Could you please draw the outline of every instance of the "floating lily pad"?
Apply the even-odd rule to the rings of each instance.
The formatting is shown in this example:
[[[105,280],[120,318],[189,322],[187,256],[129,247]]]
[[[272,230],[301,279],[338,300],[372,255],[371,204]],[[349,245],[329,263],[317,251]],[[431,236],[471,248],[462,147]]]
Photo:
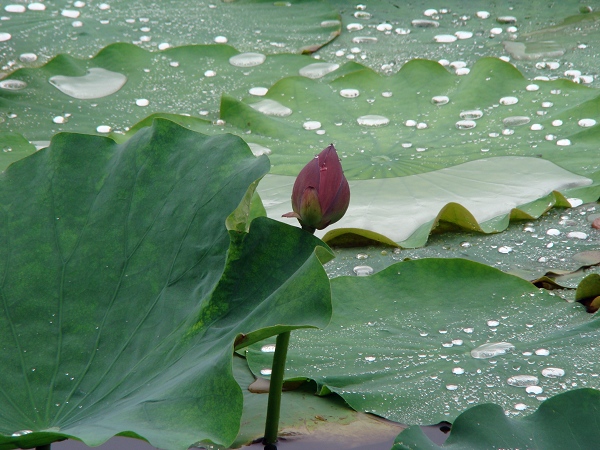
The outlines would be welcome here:
[[[597,29],[598,31],[597,12],[581,13],[582,4],[576,0],[569,0],[551,4],[542,0],[516,4],[478,0],[466,2],[459,0],[420,0],[412,2],[392,2],[381,0],[350,4],[343,0],[329,0],[339,9],[343,24],[343,33],[334,41],[317,53],[329,61],[338,63],[349,59],[358,61],[381,73],[395,73],[408,60],[420,58],[443,61],[450,72],[467,73],[479,58],[491,56],[509,59],[529,78],[539,76],[553,78],[562,77],[575,78],[564,74],[568,70],[575,69],[582,73],[576,78],[581,82],[598,86],[596,57],[598,50]]]
[[[591,180],[570,173],[548,161],[532,158],[507,156],[473,161],[437,171],[403,177],[368,180],[350,180],[352,194],[350,206],[345,216],[336,224],[333,231],[322,231],[316,233],[333,242],[339,236],[351,232],[385,242],[396,242],[405,247],[423,246],[433,228],[437,227],[441,221],[466,229],[490,233],[504,230],[509,222],[509,215],[512,210],[524,217],[538,217],[557,203],[567,206],[566,200],[549,194],[554,190],[563,190],[578,185],[590,184]],[[261,181],[259,191],[268,213],[272,218],[279,218],[288,211],[294,177],[279,176],[270,174]],[[600,188],[590,192],[589,199],[595,200],[600,192]]]
[[[405,245],[422,245],[431,229],[431,222],[439,212],[438,220],[461,222],[468,228],[477,229],[479,212],[466,205],[460,191],[468,174],[457,176],[456,183],[444,180],[445,171],[459,170],[462,163],[502,156],[521,156],[537,158],[527,167],[516,171],[490,168],[482,173],[485,182],[496,180],[491,190],[495,196],[499,187],[513,188],[521,194],[532,193],[536,182],[527,179],[537,170],[541,178],[554,178],[543,174],[549,161],[575,174],[591,177],[599,168],[590,158],[596,151],[596,142],[600,128],[594,125],[599,92],[567,81],[533,83],[527,80],[511,65],[499,60],[487,58],[479,61],[468,76],[456,77],[434,62],[416,60],[406,64],[401,71],[388,78],[366,69],[347,74],[329,83],[321,83],[301,77],[283,79],[270,89],[262,101],[248,98],[241,102],[224,96],[220,115],[226,122],[252,134],[247,139],[271,150],[271,174],[295,176],[308,159],[322,147],[333,141],[341,156],[345,174],[356,186],[347,218],[335,225],[342,233],[364,228],[371,233],[368,237],[384,241],[403,242],[420,226],[419,237]],[[417,198],[412,207],[419,212],[407,211],[399,196],[414,197],[413,192],[424,190],[411,187],[413,183],[399,178],[438,170],[426,182],[432,198],[445,200],[432,211],[422,207]],[[520,204],[534,201],[554,189],[568,189],[578,185],[568,183],[496,211],[503,225],[495,224],[492,228],[496,232],[506,227],[505,215]],[[255,106],[267,98],[289,111],[285,116]],[[441,210],[445,203],[459,203],[472,214]],[[481,202],[482,185],[474,187],[481,206],[498,205],[493,201]],[[428,220],[420,222],[416,217],[422,213],[431,215]],[[590,191],[584,201],[596,200],[597,194]],[[435,101],[440,95],[448,98],[447,103],[441,104]],[[266,206],[283,201],[283,195]],[[529,185],[523,190],[517,179]],[[379,184],[376,188],[369,190],[365,186]],[[272,217],[280,216],[280,211],[273,211]],[[315,131],[309,124],[319,123]],[[412,222],[407,228],[402,220]],[[441,196],[434,188],[444,191]],[[282,179],[281,185],[290,184]]]
[[[600,266],[583,263],[574,257],[580,254],[592,256],[598,247],[600,239],[600,232],[590,226],[590,217],[594,217],[599,205],[595,203],[589,203],[568,209],[559,207],[549,211],[535,220],[521,220],[512,222],[503,233],[484,234],[451,229],[446,222],[443,233],[434,232],[428,239],[426,246],[413,249],[371,245],[360,248],[335,247],[336,258],[325,266],[329,276],[334,277],[355,274],[354,268],[358,265],[368,266],[376,273],[397,262],[409,259],[438,258],[464,258],[491,266],[534,283],[539,287],[555,289],[554,293],[570,301],[575,301],[575,292],[566,288],[575,289],[584,277],[592,273],[600,273]],[[595,261],[589,258],[588,263]]]
[[[459,416],[454,423],[449,437],[442,446],[437,446],[426,437],[418,427],[411,427],[398,436],[392,450],[403,450],[416,449],[423,450],[446,449],[450,450],[502,448],[536,448],[550,450],[561,450],[567,448],[593,448],[600,439],[599,427],[589,425],[600,420],[600,392],[593,389],[579,389],[560,394],[541,403],[538,409],[528,417],[516,418],[506,417],[511,411],[504,411],[501,407],[491,404],[479,405],[468,410]]]
[[[510,65],[499,60],[485,59],[478,62],[470,75],[461,78],[450,74],[438,64],[428,61],[413,61],[392,77],[380,76],[366,69],[358,70],[356,65],[345,66],[328,73],[321,63],[311,63],[300,55],[267,56],[250,76],[261,77],[278,59],[294,61],[296,72],[307,76],[286,78],[277,83],[263,96],[254,96],[242,102],[224,95],[221,105],[222,122],[211,123],[194,117],[182,117],[181,122],[192,128],[210,133],[233,132],[244,137],[258,153],[271,154],[273,174],[295,175],[312,155],[333,140],[340,152],[347,177],[377,185],[373,178],[390,178],[390,190],[377,187],[375,196],[364,191],[361,197],[353,196],[350,214],[336,228],[366,230],[370,237],[389,242],[403,242],[405,246],[423,245],[432,227],[441,221],[453,221],[470,229],[486,228],[481,222],[510,213],[512,208],[546,195],[551,191],[586,184],[585,180],[536,186],[529,177],[532,167],[544,181],[557,178],[545,172],[549,160],[578,175],[592,175],[598,166],[591,160],[600,126],[595,125],[598,99],[596,90],[563,81],[532,84]],[[207,118],[219,92],[210,75],[191,62],[194,55],[221,62],[222,80],[241,96],[248,86],[234,81],[244,69],[230,65],[229,59],[240,54],[223,45],[166,50],[162,56],[122,44],[108,47],[92,61],[75,61],[65,57],[57,58],[41,69],[17,72],[9,81],[19,80],[33,87],[5,93],[4,106],[8,112],[23,107],[31,99],[38,98],[36,85],[45,86],[48,97],[40,97],[40,107],[13,114],[8,125],[15,128],[28,127],[32,139],[64,128],[82,131],[119,132],[125,117],[132,119],[155,108],[192,111],[205,101]],[[498,185],[528,194],[491,213],[478,198],[484,213],[465,204],[464,195],[438,177],[462,163],[492,157],[514,155],[539,157],[524,173],[490,169],[484,172],[485,182],[497,179],[490,193],[496,197]],[[64,93],[64,76],[75,77],[80,84],[91,63],[112,74],[129,73],[132,78],[114,93],[92,100],[79,99],[81,113],[69,113],[75,100]],[[169,90],[162,91],[151,109],[142,105],[145,84],[163,84],[171,69],[170,58],[187,62],[192,70],[188,73],[190,85],[208,89],[199,101],[185,99],[175,105]],[[436,200],[433,210],[419,208],[428,218],[406,213],[394,192],[414,192],[398,177],[436,171],[425,183],[448,192],[444,197],[432,192]],[[157,67],[147,75],[135,70],[141,63]],[[503,218],[489,229],[498,232],[507,225]],[[398,221],[398,216],[412,218],[408,227]],[[470,212],[444,205],[458,202]],[[65,67],[80,66],[70,75],[64,75]],[[378,211],[377,217],[387,219],[374,221],[367,212]],[[53,105],[63,113],[48,113],[48,105]],[[88,74],[88,87],[94,83],[95,72]],[[99,126],[98,117],[113,117]],[[465,174],[456,174],[456,180],[462,185]],[[449,101],[443,104],[434,99],[442,96]],[[327,77],[322,80],[309,78],[315,74]],[[49,84],[48,80],[63,88],[63,92]],[[123,80],[115,75],[115,83],[121,85]],[[527,191],[522,191],[522,182],[527,183]],[[446,198],[442,205],[436,198]]]
[[[588,45],[596,44],[595,39],[590,40],[589,36],[598,32],[599,26],[600,13],[589,10],[584,6],[584,11],[576,15],[571,15],[560,22],[547,27],[521,34],[514,40],[507,41],[503,43],[507,52],[516,60],[537,61],[539,69],[551,69],[557,63],[543,61],[549,59],[558,59],[567,53],[574,50],[589,55]],[[567,69],[565,76],[581,80],[581,71],[577,69]]]
[[[207,125],[219,118],[219,104],[221,93],[225,92],[242,98],[253,88],[268,88],[283,75],[297,75],[302,68],[315,62],[307,56],[289,54],[273,55],[242,53],[227,45],[199,45],[174,48],[152,53],[131,44],[114,44],[102,49],[93,59],[83,60],[62,54],[42,67],[18,70],[0,83],[0,111],[6,119],[5,129],[21,134],[32,141],[49,140],[52,135],[61,131],[68,131],[92,134],[114,132],[122,133],[135,123],[153,113],[183,114],[208,119]],[[206,125],[202,131],[206,133],[222,132]],[[262,57],[252,63],[252,55]]]
[[[589,225],[598,212],[598,203],[587,203],[577,207],[567,208],[558,207],[547,212],[534,221],[525,219],[512,222],[503,233],[484,234],[451,229],[447,223],[443,233],[434,232],[428,239],[426,246],[412,249],[370,244],[362,247],[335,247],[336,258],[325,266],[330,277],[355,275],[358,267],[376,273],[397,262],[409,259],[438,258],[463,258],[491,266],[534,283],[538,287],[553,290],[554,294],[570,301],[576,301],[575,290],[585,277],[591,274],[600,274],[600,265],[588,265],[593,259],[589,259],[584,263],[576,257],[580,254],[594,256],[600,241],[600,232]]]
[[[229,43],[243,52],[273,53],[314,51],[338,35],[341,25],[337,11],[325,2],[318,0],[294,0],[278,2],[255,0],[181,2],[176,0],[166,0],[162,2],[114,0],[104,3],[61,0],[49,3],[18,4],[14,9],[3,3],[1,32],[10,35],[2,42],[1,63],[3,71],[13,70],[21,66],[29,67],[38,65],[61,53],[67,53],[75,57],[86,58],[108,45],[118,42],[132,43],[149,50],[196,44]]]
[[[0,177],[2,212],[2,313],[0,319],[1,358],[5,363],[0,382],[0,449],[29,448],[72,437],[94,447],[117,434],[141,438],[160,448],[183,449],[202,439],[229,446],[237,436],[242,410],[242,393],[231,372],[233,349],[299,326],[326,326],[331,310],[329,283],[315,250],[326,260],[320,241],[307,233],[265,218],[254,220],[249,233],[241,231],[253,183],[268,171],[268,159],[253,156],[243,140],[230,135],[211,137],[195,133],[162,119],[121,145],[105,137],[60,133],[49,147],[11,165]],[[228,232],[226,222],[235,229]]]
[[[315,380],[323,392],[332,391],[342,396],[351,407],[407,424],[427,424],[454,420],[460,413],[477,404],[494,402],[514,415],[525,414],[536,409],[542,400],[574,387],[600,387],[599,347],[595,344],[600,332],[600,321],[578,304],[569,303],[536,288],[526,281],[480,264],[460,259],[426,259],[397,263],[374,275],[366,277],[339,277],[331,280],[334,312],[331,324],[324,330],[293,332],[285,378],[309,378]],[[270,356],[258,345],[248,352],[249,364],[255,374],[269,365]]]
[[[303,77],[290,77],[277,82],[262,99],[247,97],[243,103],[226,97],[221,108],[221,118],[242,130],[271,139],[268,146],[272,149],[273,174],[295,175],[301,163],[315,152],[316,147],[334,141],[342,159],[346,175],[352,179],[388,178],[427,172],[473,160],[506,155],[530,156],[549,160],[572,172],[582,175],[591,174],[599,168],[590,158],[600,131],[598,109],[600,92],[568,81],[532,82],[526,79],[511,64],[492,58],[483,58],[477,62],[469,75],[461,77],[449,74],[442,66],[432,61],[412,60],[393,76],[384,76],[366,69],[342,76],[329,83],[323,83]],[[292,111],[285,115],[259,109],[256,103],[270,100]],[[435,103],[438,96],[449,97],[446,104]],[[320,126],[314,129],[306,126],[307,121],[319,122]],[[351,96],[346,95],[346,90],[353,90]]]

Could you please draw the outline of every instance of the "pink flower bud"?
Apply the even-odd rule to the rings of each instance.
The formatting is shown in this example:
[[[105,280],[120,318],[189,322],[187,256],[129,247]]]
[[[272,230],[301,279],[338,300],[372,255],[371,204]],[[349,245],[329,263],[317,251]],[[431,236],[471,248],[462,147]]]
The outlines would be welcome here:
[[[299,174],[294,184],[292,195],[292,204],[293,212],[284,214],[283,217],[296,217],[304,229],[310,232],[322,229],[341,219],[349,206],[350,196],[349,184],[344,175],[341,164],[334,146],[331,144],[305,166]]]

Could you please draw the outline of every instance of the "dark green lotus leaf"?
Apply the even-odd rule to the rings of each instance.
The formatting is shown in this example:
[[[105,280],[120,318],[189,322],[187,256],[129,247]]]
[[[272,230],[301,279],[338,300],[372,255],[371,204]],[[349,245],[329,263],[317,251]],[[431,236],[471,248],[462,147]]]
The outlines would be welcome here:
[[[600,320],[577,303],[569,303],[535,287],[527,281],[481,264],[461,259],[424,259],[397,263],[371,276],[363,277],[339,277],[331,280],[334,313],[330,325],[324,330],[301,330],[293,333],[286,368],[286,378],[307,378],[315,380],[323,392],[333,391],[341,396],[353,409],[372,413],[406,424],[428,424],[454,420],[460,413],[477,404],[493,402],[515,415],[534,411],[544,399],[576,387],[600,388],[600,351],[596,343],[600,335]],[[270,365],[270,355],[256,345],[247,354],[250,366],[255,374]],[[483,344],[494,344],[493,351],[482,348]]]
[[[114,0],[105,3],[59,0],[51,3],[44,3],[41,10],[36,6],[21,4],[24,13],[14,12],[4,3],[2,31],[11,35],[3,44],[1,64],[5,71],[21,66],[30,67],[44,62],[60,53],[67,53],[76,57],[89,57],[108,45],[118,42],[133,43],[148,50],[195,44],[228,43],[245,52],[277,53],[284,52],[300,53],[314,51],[340,34],[341,25],[337,11],[325,2],[318,0],[293,0],[281,2],[260,0],[208,1],[181,2],[176,0],[162,0],[160,4],[147,0],[132,2],[124,0]]]
[[[431,450],[435,449],[478,450],[494,448],[532,448],[550,450],[561,450],[567,448],[594,448],[600,439],[600,430],[596,425],[600,419],[600,391],[593,389],[578,389],[557,395],[541,403],[538,409],[529,416],[517,418],[510,417],[511,413],[494,404],[479,405],[469,409],[460,415],[453,424],[450,435],[443,445],[438,446],[426,437],[419,427],[410,427],[398,436],[391,450]]]
[[[147,439],[151,444],[164,449],[184,449],[201,439],[227,445],[236,438],[242,409],[242,392],[232,376],[233,342],[239,346],[300,326],[325,326],[330,316],[329,283],[314,249],[321,242],[305,232],[262,217],[253,221],[249,233],[243,231],[243,205],[251,200],[252,184],[268,171],[268,159],[253,156],[242,139],[229,135],[209,137],[185,129],[169,121],[158,120],[122,145],[101,136],[57,134],[49,147],[11,165],[0,177],[2,277],[0,327],[3,367],[0,384],[0,448],[33,447],[69,436],[94,447],[116,434]]]

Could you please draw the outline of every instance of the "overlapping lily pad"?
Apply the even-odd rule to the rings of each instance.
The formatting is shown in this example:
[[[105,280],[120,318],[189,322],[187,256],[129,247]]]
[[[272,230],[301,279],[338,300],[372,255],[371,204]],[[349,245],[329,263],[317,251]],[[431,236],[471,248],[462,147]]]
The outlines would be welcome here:
[[[230,135],[211,137],[194,133],[165,120],[156,122],[122,145],[104,137],[62,134],[55,136],[50,147],[11,165],[1,176],[3,262],[0,328],[4,368],[1,374],[0,449],[30,448],[70,436],[96,446],[116,434],[143,438],[159,448],[185,449],[200,439],[230,445],[238,431],[242,409],[242,393],[232,374],[232,349],[299,326],[326,326],[331,311],[329,282],[315,251],[326,261],[326,252],[312,235],[263,217],[252,222],[249,233],[244,232],[247,206],[237,206],[250,200],[254,182],[268,170],[268,159],[254,157],[241,139]]]
[[[395,178],[351,181],[352,199],[347,213],[332,231],[316,232],[325,239],[340,244],[361,237],[387,243],[398,243],[404,247],[417,247],[425,244],[431,231],[444,223],[453,227],[488,233],[502,231],[507,227],[511,214],[516,218],[537,218],[553,206],[571,206],[561,194],[551,192],[593,183],[590,179],[574,175],[547,161],[533,158],[507,156],[474,161],[428,173]],[[268,175],[259,186],[260,195],[271,217],[278,218],[288,210],[294,177]],[[582,195],[586,201],[595,200],[600,194],[600,187],[589,187]],[[347,237],[350,232],[355,238]]]
[[[589,57],[588,42],[592,45],[596,44],[595,39],[589,40],[590,36],[598,32],[598,22],[600,15],[597,11],[593,12],[593,7],[584,5],[579,8],[583,11],[576,15],[571,15],[558,23],[554,23],[548,27],[532,30],[519,36],[517,39],[503,42],[505,48],[513,58],[519,61],[538,61],[537,66],[542,69],[555,67],[556,62],[544,62],[545,58],[559,58],[571,51],[575,50]],[[581,71],[575,68],[578,61],[570,61],[574,68],[568,69],[571,77],[581,80]],[[574,60],[581,59],[574,56]]]
[[[100,131],[124,132],[136,122],[155,112],[194,116],[210,120],[207,125],[219,118],[219,105],[221,93],[226,92],[241,98],[252,88],[267,89],[283,75],[297,75],[301,68],[315,61],[307,56],[290,54],[268,55],[261,53],[242,53],[227,45],[222,44],[185,46],[152,53],[131,44],[113,44],[103,49],[93,58],[85,60],[62,54],[41,68],[17,70],[0,84],[0,109],[5,119],[4,129],[21,134],[32,141],[47,141],[56,132],[67,131],[95,134]],[[204,132],[222,132],[206,125]]]
[[[526,281],[474,262],[454,259],[426,259],[398,263],[370,277],[339,277],[331,280],[334,312],[331,324],[324,330],[293,332],[286,377],[315,379],[323,392],[333,391],[340,395],[355,409],[374,413],[403,423],[416,424],[436,423],[443,420],[453,421],[461,412],[476,404],[494,402],[514,415],[534,411],[541,401],[563,391],[577,387],[600,387],[600,349],[594,344],[600,332],[600,321],[578,304],[569,303],[536,288]],[[258,344],[248,354],[251,369],[256,373],[269,365],[269,355]],[[483,344],[494,345],[484,353]]]
[[[449,74],[442,66],[432,61],[412,60],[393,76],[383,76],[367,69],[342,76],[327,84],[304,77],[292,77],[281,80],[272,87],[263,99],[247,98],[242,103],[226,98],[221,108],[221,118],[240,129],[271,138],[273,174],[294,175],[300,162],[313,153],[316,143],[335,142],[342,157],[347,176],[352,179],[388,178],[427,172],[478,159],[508,155],[531,156],[549,160],[574,173],[585,175],[597,171],[598,167],[591,156],[595,150],[593,143],[600,132],[598,110],[600,92],[565,80],[548,82],[526,80],[511,64],[492,58],[483,58],[477,62],[468,76],[459,77]],[[285,106],[285,114],[259,107],[267,99]]]
[[[586,275],[600,272],[600,252],[596,251],[600,243],[600,231],[590,226],[593,220],[598,214],[598,203],[589,203],[570,208],[558,207],[544,214],[536,220],[521,220],[513,222],[501,233],[484,234],[453,229],[451,223],[440,223],[440,233],[434,233],[428,238],[426,246],[413,249],[369,245],[361,248],[335,248],[336,258],[325,266],[330,277],[356,274],[353,269],[358,265],[368,266],[376,273],[397,262],[407,259],[419,259],[435,257],[448,258],[463,258],[491,266],[535,283],[536,286],[554,290],[556,294],[571,301],[575,300],[575,292],[564,288],[576,288]]]
[[[595,56],[598,52],[596,12],[593,4],[586,5],[574,0],[550,4],[541,0],[515,4],[477,0],[466,2],[458,0],[421,0],[409,3],[380,0],[351,4],[342,0],[329,0],[340,10],[344,31],[338,39],[318,52],[323,58],[338,63],[349,59],[361,62],[380,73],[395,73],[407,61],[418,58],[444,61],[450,71],[467,72],[479,58],[489,56],[508,58],[529,78],[540,76],[552,78],[564,77],[566,71],[577,70],[580,74],[569,74],[568,78],[575,78],[582,82],[598,86]]]
[[[241,51],[271,53],[314,51],[334,38],[341,31],[338,11],[321,0],[263,1],[259,0],[213,1],[201,0],[187,3],[174,0],[167,0],[159,2],[115,0],[100,2],[58,0],[51,3],[9,4],[3,3],[3,20],[0,28],[3,38],[0,64],[5,72],[21,66],[29,67],[38,65],[61,53],[67,53],[75,57],[88,57],[106,46],[117,42],[132,43],[149,50],[196,44],[229,43]]]
[[[559,166],[578,175],[591,176],[599,169],[593,158],[598,131],[597,91],[564,81],[531,83],[509,64],[493,59],[480,60],[469,76],[455,77],[434,61],[412,61],[394,76],[384,77],[354,64],[334,69],[299,55],[268,56],[263,64],[248,69],[232,66],[229,59],[240,54],[224,45],[179,48],[152,54],[130,45],[118,44],[106,49],[92,60],[83,62],[60,56],[41,69],[17,71],[11,79],[30,83],[22,90],[4,92],[9,125],[16,130],[27,128],[29,139],[40,139],[60,129],[119,131],[125,118],[134,119],[156,109],[170,112],[169,116],[194,129],[212,133],[232,132],[244,137],[258,153],[271,153],[273,175],[295,175],[311,156],[330,142],[336,142],[347,176],[360,184],[378,184],[375,196],[365,185],[355,191],[350,213],[334,235],[362,228],[369,238],[411,246],[423,245],[433,225],[442,220],[489,232],[504,229],[510,209],[535,200],[555,190],[590,183],[583,178],[556,175]],[[490,215],[483,196],[471,201],[468,193],[453,192],[471,175],[462,173],[460,163],[493,157],[516,156],[539,157],[524,164],[521,171],[503,169],[513,159],[494,167],[490,164],[473,179],[483,178],[495,198],[503,188],[518,192],[518,197]],[[59,73],[82,74],[93,69],[126,74],[130,79],[114,93],[98,99],[75,99],[45,82]],[[265,96],[250,96],[243,103],[228,95],[222,98],[220,116],[226,123],[207,121],[193,115],[195,110],[209,118],[216,114],[215,100],[221,90],[228,87],[241,98],[249,83],[256,88],[275,67],[283,67],[306,76],[285,78],[270,88]],[[435,203],[422,209],[424,199],[411,195],[413,180],[400,178],[432,171],[422,182],[448,193],[429,192]],[[202,94],[174,102],[166,82],[172,69],[180,81],[173,89],[189,89]],[[428,215],[423,219],[408,211],[398,193],[408,193],[408,203]],[[278,188],[279,197],[267,206],[287,201],[287,190]],[[535,176],[556,181],[552,186],[534,183]],[[445,203],[457,203],[468,210],[449,211]],[[150,86],[161,86],[156,96],[145,95]],[[505,217],[486,227],[480,223],[498,216]],[[595,200],[596,191],[591,190],[583,200]],[[147,73],[136,70],[142,64],[153,68]],[[207,76],[208,67],[218,67],[214,76]],[[191,63],[201,56],[207,67]],[[525,190],[515,180],[526,181],[529,189]],[[184,110],[192,112],[192,116],[175,116]],[[387,221],[371,220],[374,211],[382,211],[374,215]],[[27,105],[30,100],[40,103],[34,109]],[[273,209],[270,216],[277,217],[283,212]],[[408,225],[397,219],[411,217]],[[243,81],[239,81],[240,73],[249,73]],[[280,187],[291,183],[279,178]],[[476,193],[485,192],[478,183]],[[39,96],[39,86],[46,95]],[[444,175],[459,170],[448,178]],[[181,68],[171,66],[178,61]]]
[[[593,157],[600,128],[596,125],[598,92],[567,81],[533,82],[526,80],[511,64],[489,58],[480,60],[469,75],[462,77],[453,76],[437,63],[417,60],[408,63],[395,75],[386,78],[367,69],[342,76],[329,83],[321,83],[302,77],[287,78],[277,83],[262,100],[247,98],[243,103],[224,97],[221,114],[225,121],[252,134],[247,139],[271,150],[272,175],[294,175],[318,148],[316,142],[323,146],[335,141],[348,178],[362,184],[378,184],[374,191],[357,188],[358,197],[353,197],[348,218],[336,225],[340,232],[362,228],[394,242],[402,242],[421,225],[401,199],[403,194],[413,197],[413,189],[398,178],[437,170],[426,183],[448,192],[444,197],[432,192],[431,196],[462,204],[477,218],[482,212],[465,205],[469,202],[459,192],[465,182],[463,173],[447,184],[443,174],[459,169],[461,163],[495,157],[520,156],[535,158],[521,168],[529,173],[490,167],[477,175],[494,182],[490,193],[498,194],[497,189],[516,189],[521,194],[533,193],[533,186],[525,192],[514,179],[525,180],[537,171],[542,178],[553,179],[547,173],[549,161],[575,174],[591,177],[599,168]],[[512,208],[546,195],[553,190],[574,187],[578,183],[559,185],[495,213],[502,216],[509,214]],[[288,109],[285,115],[259,108],[268,99]],[[423,229],[416,245],[422,245],[431,228],[431,223]],[[461,210],[457,223],[474,221]],[[378,210],[383,211],[366,228],[362,225]],[[429,212],[431,222],[442,209],[442,205]],[[585,201],[596,200],[597,191],[589,191]],[[399,217],[409,217],[414,226],[406,227]],[[421,206],[418,198],[413,198],[413,206]],[[381,217],[387,217],[393,224],[381,222]],[[272,217],[280,216],[280,211],[273,210]],[[481,186],[476,186],[477,194],[483,193]],[[279,182],[283,187],[288,181],[282,178]],[[580,185],[591,182],[582,179]],[[358,212],[353,219],[352,209]],[[445,220],[443,211],[439,218]]]

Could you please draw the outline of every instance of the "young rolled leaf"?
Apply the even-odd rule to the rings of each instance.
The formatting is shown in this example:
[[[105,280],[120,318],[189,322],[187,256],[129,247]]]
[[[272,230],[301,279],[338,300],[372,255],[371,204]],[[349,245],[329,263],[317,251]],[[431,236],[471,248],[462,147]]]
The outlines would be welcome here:
[[[297,229],[263,218],[255,221],[248,232],[226,230],[225,221],[246,195],[249,186],[268,171],[268,159],[254,157],[242,139],[229,135],[207,137],[163,120],[158,120],[121,145],[102,137],[62,134],[55,137],[50,147],[12,165],[0,177],[0,244],[2,280],[0,303],[0,356],[5,366],[0,375],[0,449],[38,446],[69,436],[94,447],[116,434],[144,438],[157,448],[184,449],[202,439],[229,446],[237,434],[242,410],[242,393],[231,373],[233,342],[252,341],[300,326],[324,326],[331,310],[328,279],[314,251],[319,241]]]

